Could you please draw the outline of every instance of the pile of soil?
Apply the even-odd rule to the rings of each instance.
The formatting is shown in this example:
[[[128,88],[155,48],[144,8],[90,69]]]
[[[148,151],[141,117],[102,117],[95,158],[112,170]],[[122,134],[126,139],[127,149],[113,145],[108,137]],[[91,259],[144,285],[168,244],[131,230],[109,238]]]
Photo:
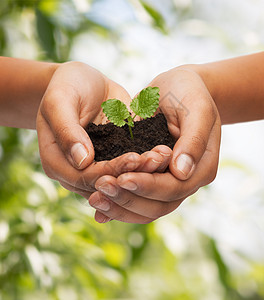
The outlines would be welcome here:
[[[90,123],[85,129],[89,136],[93,144],[95,151],[95,161],[99,161],[110,160],[125,153],[134,152],[141,154],[152,149],[153,148],[158,145],[167,145],[172,149],[175,143],[175,140],[169,132],[166,119],[164,115],[160,113],[154,117],[144,120],[136,122],[132,130],[134,136],[134,140],[131,139],[128,126],[118,127],[111,123],[108,123],[104,125],[97,125]]]

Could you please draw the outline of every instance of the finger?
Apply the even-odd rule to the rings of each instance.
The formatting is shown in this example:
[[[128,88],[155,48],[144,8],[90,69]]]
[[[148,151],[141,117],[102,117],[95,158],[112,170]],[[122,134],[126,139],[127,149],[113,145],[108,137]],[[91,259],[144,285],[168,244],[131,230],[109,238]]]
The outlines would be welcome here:
[[[165,171],[169,165],[170,162],[172,157],[172,151],[168,146],[164,145],[158,145],[151,150],[154,151],[158,153],[163,157],[163,161],[161,165],[155,170],[155,172],[159,172],[161,173]]]
[[[168,74],[164,73],[164,75],[159,76],[158,83],[160,87],[161,93],[160,109],[165,114],[170,132],[178,139],[173,150],[173,156],[170,165],[170,169],[174,176],[181,180],[185,180],[191,177],[195,170],[199,162],[206,150],[211,130],[215,123],[218,115],[216,107],[214,102],[201,78],[195,73],[182,70],[177,76],[172,72],[168,78]],[[169,87],[171,93],[167,93]],[[155,79],[151,84],[155,84]]]
[[[78,95],[74,93],[74,91],[68,89],[62,90],[56,90],[52,89],[46,93],[42,101],[40,108],[40,113],[49,125],[54,135],[56,142],[72,166],[78,169],[82,169],[88,166],[93,161],[94,155],[94,151],[92,143],[88,135],[80,123],[79,110],[78,106],[79,102]]]
[[[138,223],[143,224],[148,223],[165,215],[173,211],[182,203],[183,199],[170,203],[166,203],[153,200],[145,199],[141,197],[138,197],[128,192],[121,189],[120,193],[118,193],[117,197],[108,197],[102,193],[97,194],[93,192],[93,197],[91,197],[92,193],[82,190],[63,182],[59,182],[63,187],[70,191],[80,195],[86,199],[90,199],[86,203],[98,210],[96,220],[102,223],[108,222],[108,221],[113,219],[129,223]],[[112,180],[116,180],[113,176]],[[133,212],[134,214],[129,213]]]
[[[89,165],[93,160],[94,156],[94,150],[91,142],[83,127],[94,120],[99,114],[101,110],[100,104],[106,95],[107,87],[107,82],[104,76],[98,71],[85,64],[77,62],[70,62],[61,65],[54,74],[41,103],[40,109],[40,113],[45,119],[53,132],[56,142],[69,162],[77,169],[83,169]]]
[[[53,179],[60,181],[64,181],[70,184],[75,183],[81,174],[81,169],[80,171],[75,168],[73,168],[69,161],[65,156],[58,144],[57,144],[53,134],[48,124],[41,114],[38,115],[37,129],[40,155],[43,169],[48,176]]]
[[[117,205],[127,210],[151,219],[156,219],[171,212],[177,208],[183,200],[183,198],[173,202],[167,202],[154,200],[145,198],[134,194],[119,187],[117,183],[117,179],[111,176],[103,176],[96,182],[95,186],[97,190],[101,192],[102,195],[109,199]],[[101,208],[92,203],[90,204],[97,209]],[[112,213],[116,206],[111,205]],[[99,197],[103,202],[104,198]],[[110,207],[107,209],[110,210]]]
[[[212,182],[215,178],[217,174],[219,160],[219,156],[221,137],[221,123],[220,118],[217,118],[217,120],[211,132],[208,143],[207,148],[197,167],[196,173],[197,172],[196,176],[196,181],[200,180],[200,186],[204,186]]]
[[[141,165],[143,165],[145,161],[145,157],[139,155],[139,154],[130,152],[132,153],[127,153],[114,159],[110,161],[103,161],[92,164],[87,168],[83,171],[78,180],[75,184],[78,187],[82,188],[86,186],[90,187],[94,187],[96,180],[105,175],[110,175],[114,177],[118,177],[121,174],[134,171]]]
[[[107,223],[107,222],[111,221],[111,218],[110,218],[106,216],[102,213],[98,211],[95,212],[95,217],[94,217],[97,222],[100,223]]]
[[[136,171],[146,172],[151,173],[157,170],[163,163],[163,157],[158,153],[154,151],[148,151],[146,152],[145,152],[141,155],[145,162],[136,169]]]
[[[194,175],[188,180],[184,181],[176,179],[170,172],[162,173],[164,174],[156,173],[151,174],[145,173],[128,173],[120,175],[117,179],[117,182],[119,186],[130,191],[139,196],[151,199],[154,199],[162,201],[172,201],[176,199],[184,198],[193,193],[202,186],[203,186],[213,181],[216,175],[218,165],[219,151],[220,135],[221,133],[220,124],[213,127],[206,152],[198,164]]]
[[[121,207],[112,202],[99,192],[94,192],[89,199],[89,201],[90,205],[95,207],[99,205],[103,205],[104,202],[108,202],[112,209],[107,210],[107,211],[99,209],[97,209],[98,213],[97,211],[95,215],[95,220],[100,223],[102,223],[106,221],[101,219],[102,213],[104,217],[108,217],[108,219],[114,219],[122,222],[131,223],[147,224],[153,221],[154,220],[137,214],[136,214]]]
[[[69,183],[64,182],[60,182],[60,185],[64,188],[71,192],[79,195],[88,200],[92,193],[96,191],[95,189],[91,189],[90,191],[81,189],[76,187],[76,186],[68,184]]]
[[[181,132],[180,137],[177,142],[173,150],[173,155],[170,167],[171,172],[178,178],[182,180],[185,180],[191,177],[197,165],[204,154],[207,148],[209,137],[216,120],[216,113],[214,110],[213,104],[211,102],[207,102],[202,105],[199,105],[198,108],[194,107],[193,108],[188,115],[180,116],[179,120],[180,124]]]
[[[168,202],[168,201],[172,201],[183,198],[189,191],[193,189],[192,185],[187,181],[183,181],[179,180],[173,176],[170,172],[162,173],[154,173],[152,174],[139,172],[135,174],[133,173],[128,173],[120,175],[117,179],[117,182],[119,186],[139,196],[151,199]]]
[[[95,163],[93,163],[84,170],[77,170],[71,166],[57,144],[51,131],[46,122],[42,117],[38,132],[39,148],[43,168],[45,172],[50,178],[61,181],[82,189],[90,191],[94,186],[95,181],[100,177],[104,175],[111,175],[116,177],[125,172],[133,171],[145,162],[145,158],[135,153],[127,153],[110,161],[106,161]]]
[[[149,173],[158,172],[164,172],[165,170],[168,166],[172,155],[172,151],[168,146],[162,145],[158,145],[151,150],[146,152],[141,155],[145,158],[146,162],[138,167],[135,171],[140,172],[145,172]]]

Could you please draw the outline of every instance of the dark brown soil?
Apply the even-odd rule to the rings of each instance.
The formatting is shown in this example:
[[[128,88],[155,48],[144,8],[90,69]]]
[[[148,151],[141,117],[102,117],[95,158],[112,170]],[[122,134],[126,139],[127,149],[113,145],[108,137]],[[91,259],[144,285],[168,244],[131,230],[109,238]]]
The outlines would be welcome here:
[[[158,145],[167,145],[172,149],[175,143],[175,139],[171,135],[168,130],[167,123],[164,115],[160,113],[154,117],[144,120],[136,122],[134,127],[132,128],[134,139],[131,139],[128,126],[118,127],[110,123],[103,125],[96,125],[91,123],[85,128],[92,142],[95,150],[95,161],[110,160],[123,154],[129,152],[134,152],[141,154],[152,149],[153,148]]]

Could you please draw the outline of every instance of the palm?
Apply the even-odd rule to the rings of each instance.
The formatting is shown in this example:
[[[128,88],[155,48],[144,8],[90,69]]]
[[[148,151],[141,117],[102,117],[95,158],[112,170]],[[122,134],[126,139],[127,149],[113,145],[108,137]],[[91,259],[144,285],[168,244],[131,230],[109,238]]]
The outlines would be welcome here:
[[[97,124],[104,124],[108,121],[106,117],[102,111],[101,104],[106,100],[115,98],[120,100],[125,103],[128,108],[131,98],[126,90],[122,87],[113,81],[108,79],[106,79],[104,86],[106,92],[102,98],[101,92],[97,94],[96,89],[93,93],[93,97],[94,101],[90,102],[88,97],[82,104],[82,108],[80,112],[80,124],[84,127],[90,122]]]

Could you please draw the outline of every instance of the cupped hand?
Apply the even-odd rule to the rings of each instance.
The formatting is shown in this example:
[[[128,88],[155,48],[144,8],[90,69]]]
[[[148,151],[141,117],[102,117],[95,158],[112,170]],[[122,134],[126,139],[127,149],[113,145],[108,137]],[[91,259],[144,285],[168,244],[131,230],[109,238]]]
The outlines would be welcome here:
[[[88,199],[90,195],[95,189],[94,185],[97,179],[104,175],[111,175],[116,177],[125,172],[132,171],[139,167],[145,165],[145,169],[151,171],[153,167],[149,163],[152,159],[161,160],[158,153],[151,152],[143,156],[138,155],[134,153],[129,153],[110,161],[94,163],[94,151],[92,143],[84,128],[90,121],[98,124],[105,123],[105,118],[102,112],[101,103],[110,98],[117,98],[128,104],[131,99],[126,90],[116,83],[110,80],[98,71],[85,64],[77,62],[71,62],[60,65],[55,72],[50,82],[42,100],[37,117],[37,128],[41,161],[44,170],[49,177],[58,181],[66,188],[83,196]]]
[[[185,198],[196,192],[199,188],[213,181],[217,173],[221,133],[221,121],[216,106],[201,77],[190,67],[186,66],[171,70],[160,75],[153,80],[150,85],[159,87],[161,96],[159,109],[165,114],[170,132],[178,139],[171,154],[167,148],[167,154],[172,156],[167,161],[169,168],[163,173],[158,170],[147,173],[138,167],[136,172],[128,172],[117,177],[111,176],[104,176],[98,179],[95,185],[98,191],[92,194],[88,202],[97,209],[95,217],[98,222],[106,222],[113,219],[125,222],[140,223],[148,223],[175,210]],[[116,192],[109,195],[104,187],[110,186]],[[104,208],[98,209],[98,205]],[[159,155],[163,151],[159,150]]]

